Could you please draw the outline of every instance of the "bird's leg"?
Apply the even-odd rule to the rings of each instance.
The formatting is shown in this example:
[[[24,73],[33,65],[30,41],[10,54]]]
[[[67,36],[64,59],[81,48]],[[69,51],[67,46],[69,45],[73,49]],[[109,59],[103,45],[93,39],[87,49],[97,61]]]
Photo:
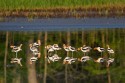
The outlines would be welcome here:
[[[72,53],[72,59],[73,57],[73,51]]]
[[[22,66],[21,62],[17,63],[21,66]]]
[[[88,56],[88,52],[86,52],[87,57]]]
[[[101,53],[101,58],[102,56],[102,51]]]
[[[84,55],[85,57],[85,53],[84,51]]]
[[[16,59],[17,57],[17,51],[16,53]]]
[[[55,50],[56,55],[57,54],[57,50]]]

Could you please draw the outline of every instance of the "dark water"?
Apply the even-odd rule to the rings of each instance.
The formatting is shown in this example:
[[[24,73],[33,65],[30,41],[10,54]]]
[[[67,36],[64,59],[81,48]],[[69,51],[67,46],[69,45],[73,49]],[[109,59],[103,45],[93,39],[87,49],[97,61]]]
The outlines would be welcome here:
[[[36,83],[36,81],[39,83],[77,83],[101,83],[124,83],[125,81],[125,47],[125,28],[124,30],[125,24],[125,18],[92,18],[76,19],[72,18],[64,19],[34,19],[30,20],[22,18],[16,19],[18,18],[14,19],[6,19],[6,21],[0,23],[0,76],[0,83],[5,83],[4,80],[8,83]],[[65,50],[63,48],[63,44],[68,44],[76,48],[78,48],[84,45],[91,46],[92,50],[87,54],[94,59],[100,58],[101,54],[101,53],[97,52],[92,48],[99,46],[104,48],[107,49],[106,45],[108,44],[115,52],[111,57],[115,58],[115,61],[111,64],[109,68],[107,68],[105,63],[100,64],[93,61],[89,61],[84,63],[77,61],[71,65],[67,65],[63,64],[63,60],[66,56],[67,54]],[[45,44],[49,45],[50,44],[52,45],[56,43],[62,48],[59,52],[58,50],[57,53],[62,59],[57,62],[46,63],[45,60],[46,61],[44,57],[46,55]],[[41,40],[41,45],[39,49],[41,56],[36,62],[31,65],[32,64],[29,64],[30,57],[32,56],[32,52],[30,51],[29,44],[30,44],[37,41],[38,39]],[[15,57],[15,53],[12,52],[10,46],[13,45],[21,45],[19,44],[23,44],[22,49],[23,50],[18,53],[18,58],[22,58],[22,67],[19,65],[10,63],[11,59]],[[83,56],[83,53],[80,51],[78,51],[73,53],[73,54],[75,58],[79,58]],[[105,56],[109,57],[108,53],[106,51],[102,53],[102,54],[105,58]],[[68,56],[72,56],[72,52],[69,52]],[[53,55],[56,52],[52,52]],[[111,82],[108,82],[110,78]],[[7,54],[6,59],[5,58],[5,54],[6,56]]]

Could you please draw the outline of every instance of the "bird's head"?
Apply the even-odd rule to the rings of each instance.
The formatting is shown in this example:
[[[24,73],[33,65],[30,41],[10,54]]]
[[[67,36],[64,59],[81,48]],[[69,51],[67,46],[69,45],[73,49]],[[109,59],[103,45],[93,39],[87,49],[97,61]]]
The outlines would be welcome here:
[[[95,47],[94,50],[97,50],[97,47]]]
[[[78,57],[78,61],[81,61],[80,57],[79,59]]]
[[[29,44],[30,47],[32,47],[32,44]]]
[[[108,43],[106,46],[109,48],[109,47]]]
[[[78,51],[81,50],[81,47],[77,49]]]
[[[13,48],[15,46],[11,45],[10,48]]]
[[[86,45],[83,45],[84,48]]]

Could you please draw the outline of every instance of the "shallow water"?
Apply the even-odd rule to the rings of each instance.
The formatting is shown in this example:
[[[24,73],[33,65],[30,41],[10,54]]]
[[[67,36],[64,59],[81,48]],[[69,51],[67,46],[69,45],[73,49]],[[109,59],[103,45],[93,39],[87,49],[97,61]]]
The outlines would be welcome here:
[[[73,18],[61,19],[58,18],[54,19],[35,19],[29,20],[25,18],[17,18],[13,19],[9,18],[10,19],[6,19],[6,21],[0,22],[0,77],[0,83],[4,83],[5,80],[8,83],[37,83],[35,82],[42,83],[40,82],[46,83],[44,82],[51,83],[85,83],[108,83],[109,77],[111,81],[111,83],[124,83],[125,81],[125,69],[124,71],[125,65],[125,55],[124,57],[125,51],[125,28],[124,30],[125,24],[125,18],[91,18],[77,19]],[[77,61],[74,63],[70,65],[64,65],[62,60],[66,57],[67,53],[63,48],[63,44],[68,44],[76,48],[83,46],[83,45],[92,46],[92,50],[87,54],[94,59],[101,57],[101,53],[97,52],[98,51],[93,50],[94,47],[98,47],[99,46],[104,48],[107,49],[106,45],[109,44],[110,46],[115,52],[114,54],[109,56],[109,55],[106,50],[102,54],[103,57],[111,57],[115,58],[115,61],[110,65],[110,69],[106,67],[106,63],[99,64],[94,62],[93,60],[83,63]],[[50,64],[45,62],[47,60],[43,57],[46,55],[45,45],[47,45],[51,44],[52,45],[56,43],[60,45],[58,46],[62,48],[59,52],[58,50],[57,53],[62,59],[57,62],[51,62]],[[39,49],[41,56],[38,60],[31,65],[32,64],[29,64],[30,59],[33,55],[31,51],[30,52],[29,44],[30,44],[37,41],[38,39],[41,40],[41,45]],[[21,45],[19,44],[23,44],[22,49],[23,50],[18,53],[18,58],[22,58],[22,67],[19,65],[10,63],[12,57],[13,58],[14,58],[16,54],[12,52],[10,46],[13,45]],[[74,58],[79,58],[83,56],[84,54],[80,51],[78,51],[73,53]],[[72,56],[72,52],[68,52],[68,56]],[[55,53],[57,52],[52,52],[52,56]],[[6,53],[7,51],[7,56],[5,57]],[[106,73],[110,72],[110,74]]]

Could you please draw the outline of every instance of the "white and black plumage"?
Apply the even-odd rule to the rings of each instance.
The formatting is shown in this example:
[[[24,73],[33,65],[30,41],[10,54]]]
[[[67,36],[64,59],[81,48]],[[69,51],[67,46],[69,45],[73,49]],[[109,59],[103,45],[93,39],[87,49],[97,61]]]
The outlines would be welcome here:
[[[12,58],[11,61],[11,63],[16,63],[20,65],[21,66],[22,66],[21,62],[22,58]]]
[[[46,44],[45,49],[49,50],[52,46],[53,45],[47,45]]]
[[[92,59],[92,58],[88,56],[84,56],[80,58],[79,57],[78,61],[83,62],[85,62]]]
[[[46,57],[48,58],[48,63],[50,63],[50,61],[54,62],[57,61],[58,61],[62,58],[60,57],[56,54],[52,55],[54,56],[50,56]]]
[[[35,47],[39,47],[41,45],[41,41],[39,39],[38,41],[33,43],[32,46]]]
[[[99,47],[95,47],[94,50],[96,50],[101,53],[101,58],[102,56],[102,52],[106,51],[105,50],[104,48]]]
[[[30,58],[30,63],[31,65],[33,61],[34,62],[38,60],[38,58],[33,56],[33,57]]]
[[[48,53],[53,52],[55,51],[51,46],[48,50]]]
[[[84,53],[84,55],[85,57],[85,53],[91,52],[90,51],[92,48],[88,46],[84,45],[82,45],[84,46],[77,49],[80,50]]]
[[[44,47],[46,48],[48,53],[53,52],[54,52],[53,46],[52,45],[48,45]]]
[[[107,61],[107,66],[108,68],[110,64],[114,62],[114,58],[108,58]]]
[[[75,62],[77,58],[66,57],[63,61],[63,64],[70,64]]]
[[[70,52],[69,47],[70,46],[66,46],[64,43],[63,46],[64,50],[68,52],[69,50]]]
[[[41,54],[39,51],[34,51],[33,54],[34,56],[40,58]]]
[[[95,47],[94,50],[97,50],[99,52],[104,52],[105,49],[100,47]]]
[[[107,50],[109,54],[113,54],[114,52],[115,51],[108,46],[110,45],[107,45]]]
[[[61,50],[61,48],[57,45],[59,44],[53,44],[52,47],[55,51],[57,50]]]
[[[99,58],[96,60],[94,60],[95,62],[100,63],[104,62],[106,60],[103,58]]]
[[[30,50],[33,52],[38,51],[37,47],[35,47],[31,44],[28,46],[30,46]]]
[[[20,46],[15,46],[11,45],[10,48],[12,48],[12,52],[15,52],[16,54],[16,59],[17,57],[17,53],[23,49],[21,49],[22,45],[21,43]]]
[[[71,51],[72,53],[72,59],[73,57],[73,52],[77,50],[74,48],[76,47],[69,46],[69,51]]]

